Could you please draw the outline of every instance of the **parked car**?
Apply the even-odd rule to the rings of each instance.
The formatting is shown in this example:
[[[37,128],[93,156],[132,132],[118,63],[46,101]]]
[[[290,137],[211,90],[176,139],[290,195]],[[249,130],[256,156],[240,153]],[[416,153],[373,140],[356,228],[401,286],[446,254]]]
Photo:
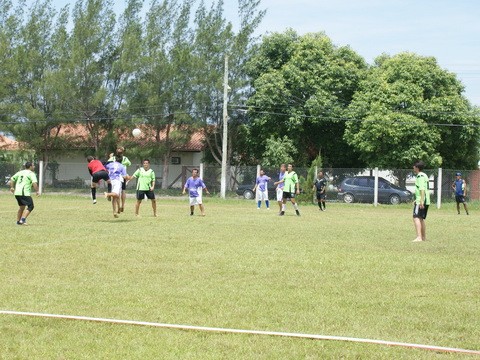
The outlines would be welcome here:
[[[255,185],[253,184],[246,184],[242,185],[239,185],[236,191],[236,194],[242,196],[246,199],[255,199],[255,193],[251,190],[253,189]],[[276,199],[276,186],[272,185],[267,187],[269,199],[274,200]]]
[[[372,176],[358,176],[344,179],[338,188],[338,199],[346,203],[361,202],[366,202],[373,203],[374,199],[374,184],[375,178]],[[408,190],[391,183],[384,178],[378,177],[378,202],[384,203],[397,204],[404,202],[412,201],[412,193]]]

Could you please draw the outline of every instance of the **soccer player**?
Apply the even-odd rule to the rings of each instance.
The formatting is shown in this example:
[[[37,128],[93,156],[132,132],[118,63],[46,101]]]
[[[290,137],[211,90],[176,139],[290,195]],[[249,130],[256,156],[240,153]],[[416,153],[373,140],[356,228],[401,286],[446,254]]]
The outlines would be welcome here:
[[[299,211],[295,199],[295,195],[300,193],[299,183],[298,176],[294,170],[293,172],[293,165],[288,163],[287,169],[282,180],[280,181],[284,183],[282,206],[281,211],[279,215],[282,216],[285,214],[286,202],[288,200],[290,200],[294,207],[297,216],[301,216]]]
[[[91,193],[93,204],[97,204],[96,195],[96,189],[100,180],[103,180],[110,184],[110,180],[107,171],[102,162],[96,159],[92,156],[88,156],[87,159],[89,172],[92,177],[91,182]]]
[[[139,210],[142,200],[146,197],[151,200],[153,212],[153,216],[157,218],[157,214],[156,201],[154,192],[155,182],[155,173],[150,167],[150,159],[144,159],[142,163],[143,167],[136,170],[134,174],[130,178],[137,178],[136,195],[135,215],[139,217]]]
[[[28,216],[34,210],[34,204],[31,195],[31,188],[33,187],[37,196],[39,195],[38,188],[38,183],[36,175],[34,172],[34,165],[30,162],[26,162],[24,166],[25,169],[18,172],[12,176],[9,182],[11,192],[15,195],[19,208],[17,214],[17,225],[27,225],[26,221]]]
[[[413,219],[416,232],[416,237],[412,242],[419,242],[426,241],[426,227],[425,220],[427,216],[428,210],[430,203],[429,178],[423,171],[425,164],[421,161],[417,161],[413,167],[414,173],[416,174],[415,187],[415,198],[413,214]]]
[[[116,219],[121,212],[120,207],[120,200],[122,189],[122,184],[129,178],[126,172],[126,168],[121,164],[122,158],[121,156],[117,155],[114,162],[108,162],[105,166],[108,171],[108,175],[110,179],[111,183],[111,191],[104,193],[106,198],[112,198],[112,204],[113,214]]]
[[[188,188],[189,193],[190,211],[190,215],[193,216],[194,214],[194,209],[195,205],[199,206],[201,212],[201,216],[205,216],[205,211],[204,206],[202,200],[202,193],[204,188],[206,193],[206,194],[210,194],[203,180],[199,177],[199,173],[198,169],[192,169],[192,177],[188,178],[183,189],[182,194],[185,194]]]
[[[256,192],[257,208],[259,211],[260,209],[262,200],[263,201],[265,201],[266,206],[267,210],[270,210],[269,205],[268,192],[268,188],[267,190],[268,183],[271,179],[270,177],[266,176],[263,169],[261,169],[259,175],[261,175],[256,178],[256,183],[253,189],[252,188],[253,192]]]
[[[317,178],[313,186],[313,190],[316,190],[316,196],[319,208],[322,211],[326,211],[325,198],[326,200],[326,186],[327,182],[322,171],[321,171],[317,174]]]
[[[131,161],[125,156],[124,155],[125,148],[123,147],[118,147],[115,154],[110,154],[109,162],[111,161],[115,161],[116,156],[121,156],[122,160],[121,159],[121,163],[126,169],[128,174],[128,166],[131,166]],[[124,210],[126,198],[126,187],[127,181],[123,181],[122,184],[121,201],[120,212],[123,212]]]
[[[460,203],[463,203],[464,208],[467,216],[468,215],[469,215],[466,202],[467,189],[466,188],[466,181],[462,178],[462,174],[459,172],[456,173],[456,178],[452,185],[452,187],[455,192],[455,196],[457,208],[457,212],[459,216],[460,214]]]
[[[286,170],[286,165],[281,163],[279,177],[279,181],[278,181],[273,184],[277,186],[276,191],[276,197],[279,207],[279,215],[282,210],[283,198],[283,193],[284,183],[282,180],[284,177]]]

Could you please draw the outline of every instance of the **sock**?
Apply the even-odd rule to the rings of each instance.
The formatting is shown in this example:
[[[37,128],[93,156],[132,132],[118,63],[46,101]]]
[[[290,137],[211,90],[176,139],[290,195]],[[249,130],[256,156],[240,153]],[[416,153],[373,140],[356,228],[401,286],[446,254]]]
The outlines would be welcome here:
[[[295,210],[298,210],[298,206],[295,202],[295,204],[293,204]]]
[[[24,222],[22,223],[26,222],[26,218],[22,217],[21,220],[21,222]]]
[[[260,208],[261,206],[261,201],[258,201],[257,203],[257,207]]]
[[[323,206],[324,211],[326,208],[326,203],[324,202],[322,202]]]
[[[284,204],[282,204],[282,210],[280,211],[285,211],[286,207],[286,205]]]
[[[91,188],[92,200],[95,200],[96,198],[96,188]]]
[[[318,205],[321,210],[322,208],[322,203],[320,202],[318,202]]]
[[[269,208],[269,200],[266,200],[265,203],[266,203],[266,207]]]
[[[107,183],[107,192],[110,193],[112,192],[112,187],[111,183]]]

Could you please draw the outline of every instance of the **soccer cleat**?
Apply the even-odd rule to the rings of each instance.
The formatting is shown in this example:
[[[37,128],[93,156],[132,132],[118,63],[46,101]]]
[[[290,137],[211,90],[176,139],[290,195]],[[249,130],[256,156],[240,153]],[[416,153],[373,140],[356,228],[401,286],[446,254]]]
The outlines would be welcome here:
[[[16,224],[19,225],[24,225],[24,223],[20,221],[17,221]]]
[[[190,216],[193,216],[195,214],[192,212],[191,211]]]
[[[119,208],[119,213],[122,212],[124,212],[124,208],[122,207]]]
[[[117,218],[120,216],[116,213],[115,212],[113,216],[116,218]]]
[[[416,238],[411,242],[422,242],[425,241],[420,238]]]
[[[260,207],[257,207],[257,210],[260,210]]]
[[[97,200],[95,198],[93,201],[93,204],[96,204],[97,202]]]
[[[283,212],[282,210],[279,214],[279,216],[284,216],[285,214],[284,210]]]
[[[300,216],[300,214],[299,210],[296,210],[296,215],[299,216]]]
[[[267,210],[270,210],[270,208],[267,208]]]

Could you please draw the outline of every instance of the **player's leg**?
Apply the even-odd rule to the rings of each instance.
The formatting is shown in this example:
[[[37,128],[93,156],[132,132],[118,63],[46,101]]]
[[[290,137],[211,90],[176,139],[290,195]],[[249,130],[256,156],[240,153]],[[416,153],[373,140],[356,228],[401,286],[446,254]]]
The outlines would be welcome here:
[[[459,203],[458,198],[456,203],[457,209],[457,214],[460,215],[460,201]]]
[[[412,241],[414,242],[418,242],[423,241],[422,226],[422,218],[421,209],[420,209],[418,204],[414,204],[413,215],[413,221],[415,229],[416,234],[416,238]]]
[[[323,194],[321,196],[321,203],[323,207],[323,211],[327,210],[326,209],[326,196],[327,195]]]
[[[263,195],[265,202],[265,203],[267,210],[270,210],[269,206],[268,191],[269,190],[265,190]]]
[[[292,198],[291,196],[290,200],[295,210],[297,216],[300,216],[300,212],[299,211],[298,206],[295,199],[292,194]]]
[[[205,216],[205,209],[203,204],[201,203],[199,203],[199,207],[201,212],[201,216]]]
[[[96,200],[96,195],[97,183],[93,182],[93,179],[91,182],[91,197],[94,205],[97,201]]]
[[[190,215],[193,216],[194,214],[194,205],[191,205],[190,208]]]
[[[283,190],[281,189],[277,189],[276,196],[277,201],[279,208],[279,214],[282,210],[283,194]]]
[[[468,209],[466,201],[463,202],[463,203],[466,214],[469,215]]]
[[[123,181],[122,182],[122,186],[121,199],[121,203],[120,212],[124,212],[125,203],[126,199],[126,184],[125,180]]]
[[[22,225],[23,223],[22,224],[21,220],[23,216],[24,211],[26,207],[25,205],[21,205],[20,207],[19,205],[19,208],[17,212],[17,223],[18,225]]]
[[[287,198],[289,197],[289,193],[283,192],[283,196],[281,210],[279,214],[281,216],[283,216],[285,213]]]
[[[422,240],[425,241],[426,241],[426,223],[424,219],[420,219],[421,227],[421,232]]]
[[[153,215],[155,217],[157,217],[157,208],[156,199],[152,199],[151,201],[152,205]]]

